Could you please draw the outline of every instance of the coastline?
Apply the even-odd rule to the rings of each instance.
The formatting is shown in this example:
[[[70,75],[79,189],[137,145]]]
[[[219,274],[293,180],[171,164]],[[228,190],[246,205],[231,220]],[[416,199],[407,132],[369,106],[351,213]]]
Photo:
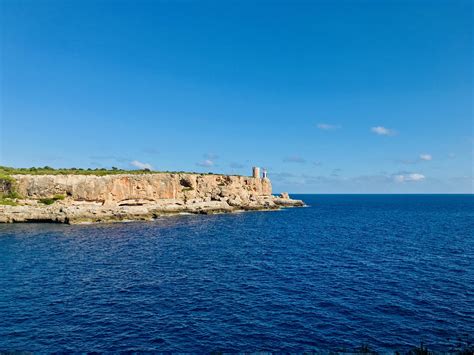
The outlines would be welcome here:
[[[184,213],[197,214],[208,214],[272,210],[290,207],[301,207],[305,205],[303,201],[291,199],[286,192],[278,196],[272,195],[271,181],[266,177],[255,176],[251,177],[240,176],[185,173],[122,174],[98,176],[76,175],[72,174],[62,175],[11,175],[12,183],[7,186],[2,193],[16,196],[10,205],[0,205],[0,223],[39,222],[64,223],[71,224],[127,221],[152,220],[160,216]]]
[[[162,216],[169,216],[183,214],[209,214],[232,213],[252,211],[269,211],[292,207],[304,207],[304,201],[283,198],[275,196],[267,196],[255,201],[250,205],[229,205],[227,200],[217,201],[199,202],[186,204],[176,200],[165,200],[140,206],[104,206],[93,203],[71,203],[67,201],[58,202],[53,206],[29,205],[7,206],[0,206],[0,223],[43,222],[71,224],[134,221],[149,221]]]

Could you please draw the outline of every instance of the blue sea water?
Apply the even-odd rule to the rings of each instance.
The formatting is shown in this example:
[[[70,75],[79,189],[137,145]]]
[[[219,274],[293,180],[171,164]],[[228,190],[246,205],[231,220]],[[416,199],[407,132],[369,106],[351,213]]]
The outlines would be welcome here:
[[[456,345],[458,336],[464,343],[474,339],[474,195],[300,195],[311,207],[272,212],[255,212],[221,215],[164,217],[152,222],[142,222],[72,226],[55,224],[32,224],[0,225],[0,350],[61,351],[126,351],[135,350],[201,352],[208,351],[289,351],[354,349],[362,345],[381,351],[395,350],[406,351],[422,342],[433,350],[448,350]]]

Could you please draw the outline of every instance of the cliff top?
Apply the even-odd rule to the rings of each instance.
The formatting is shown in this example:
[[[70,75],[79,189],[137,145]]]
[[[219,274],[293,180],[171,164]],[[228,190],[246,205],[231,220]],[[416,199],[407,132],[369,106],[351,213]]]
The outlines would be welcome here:
[[[208,175],[217,175],[242,176],[237,174],[218,174],[210,172],[204,173],[180,171],[155,171],[147,169],[137,170],[130,170],[120,169],[113,167],[111,169],[99,168],[92,169],[90,168],[86,169],[80,168],[60,168],[56,169],[48,166],[43,167],[19,168],[0,166],[0,179],[9,179],[11,175],[93,175],[97,176],[127,174],[159,174],[163,173],[174,174],[185,174]]]

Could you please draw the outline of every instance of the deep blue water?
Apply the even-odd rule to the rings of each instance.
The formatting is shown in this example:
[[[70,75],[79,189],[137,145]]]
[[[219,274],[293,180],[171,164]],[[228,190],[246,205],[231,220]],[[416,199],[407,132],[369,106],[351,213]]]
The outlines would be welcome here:
[[[446,350],[453,346],[457,337],[474,337],[474,195],[300,195],[311,207],[272,212],[258,212],[222,215],[165,217],[152,222],[145,222],[73,226],[49,224],[0,225],[0,350],[63,351],[78,350],[99,351],[148,350],[197,352],[208,351],[251,351],[264,350],[287,351],[352,349],[365,344],[376,350],[407,350],[423,341],[432,350]]]

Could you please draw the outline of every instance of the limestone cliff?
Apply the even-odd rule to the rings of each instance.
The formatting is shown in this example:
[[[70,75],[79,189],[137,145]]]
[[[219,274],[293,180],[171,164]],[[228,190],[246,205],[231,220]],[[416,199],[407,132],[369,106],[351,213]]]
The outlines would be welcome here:
[[[291,200],[287,197],[274,197],[270,180],[266,178],[204,174],[172,173],[148,173],[146,174],[123,174],[99,176],[89,175],[13,175],[16,191],[21,197],[18,206],[0,206],[0,222],[45,221],[52,221],[72,223],[122,220],[151,219],[162,214],[186,212],[193,213],[206,213],[229,212],[242,210],[274,209],[284,206],[299,206],[304,204],[300,201]],[[53,199],[60,196],[49,205],[44,205],[44,199]]]
[[[155,201],[165,199],[179,199],[184,200],[229,197],[247,200],[252,196],[270,196],[272,191],[270,180],[249,177],[216,175],[157,173],[159,174],[132,174],[99,176],[83,175],[13,175],[17,183],[17,192],[24,197],[34,199],[51,197],[59,194],[68,196],[74,200],[100,202],[109,205],[128,203],[132,200]]]

